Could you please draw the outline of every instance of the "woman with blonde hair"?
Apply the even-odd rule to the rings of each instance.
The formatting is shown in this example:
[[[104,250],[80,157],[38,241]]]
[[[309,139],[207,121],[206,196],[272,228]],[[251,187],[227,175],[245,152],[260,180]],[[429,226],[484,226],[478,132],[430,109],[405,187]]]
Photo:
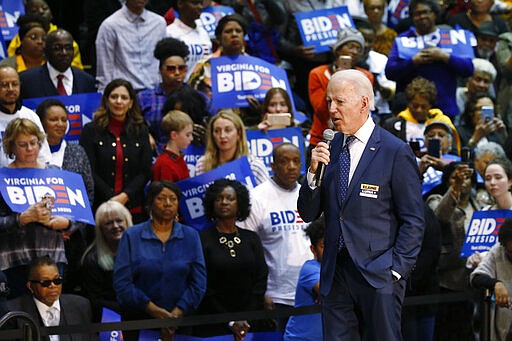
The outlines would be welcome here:
[[[110,200],[100,205],[97,210],[95,216],[95,240],[87,249],[82,257],[81,263],[82,267],[82,287],[92,304],[94,321],[100,322],[101,318],[101,310],[103,306],[119,312],[120,308],[116,301],[115,293],[112,282],[112,277],[114,266],[114,259],[116,255],[119,242],[125,230],[129,227],[133,225],[131,214],[125,206],[116,201]]]
[[[266,167],[262,161],[249,153],[247,140],[244,126],[240,117],[230,109],[226,109],[218,112],[210,121],[208,125],[206,139],[207,139],[205,155],[198,159],[196,166],[196,176],[204,173],[243,156],[247,156],[257,184],[259,184],[270,178]]]

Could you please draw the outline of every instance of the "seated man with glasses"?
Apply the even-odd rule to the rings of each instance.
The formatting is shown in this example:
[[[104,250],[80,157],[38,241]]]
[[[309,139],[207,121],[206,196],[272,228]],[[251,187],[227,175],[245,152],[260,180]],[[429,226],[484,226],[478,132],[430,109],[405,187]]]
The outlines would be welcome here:
[[[62,29],[58,29],[47,34],[45,52],[47,60],[45,64],[20,73],[21,87],[21,99],[54,96],[63,96],[82,93],[89,93],[97,91],[94,77],[77,68],[71,66],[73,61],[73,38],[70,33]]]
[[[22,296],[8,302],[9,311],[22,311],[28,313],[42,326],[50,327],[53,326],[65,326],[91,323],[92,319],[90,303],[87,299],[80,296],[67,294],[61,295],[63,279],[59,273],[57,266],[53,260],[49,257],[45,256],[33,260],[29,268],[27,287],[31,294]],[[96,334],[72,334],[68,335],[49,335],[49,341],[62,340],[87,340],[96,339]]]

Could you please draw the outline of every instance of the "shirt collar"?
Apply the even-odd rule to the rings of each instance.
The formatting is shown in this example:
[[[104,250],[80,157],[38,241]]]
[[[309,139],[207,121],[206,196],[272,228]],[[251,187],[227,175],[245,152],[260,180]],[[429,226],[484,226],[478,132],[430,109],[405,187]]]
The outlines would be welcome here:
[[[39,312],[41,317],[44,319],[46,316],[47,311],[51,308],[55,308],[59,313],[60,315],[61,308],[60,303],[60,299],[58,299],[54,302],[52,306],[50,306],[50,307],[45,304],[37,299],[38,298],[33,297],[33,299]]]
[[[127,20],[133,23],[137,21],[140,18],[141,21],[146,21],[147,19],[147,11],[145,8],[140,15],[135,14],[129,10],[125,4],[121,9],[122,12],[125,16]]]
[[[362,142],[366,145],[367,144],[374,129],[375,125],[372,118],[371,119],[371,115],[369,115],[366,121],[359,129],[354,135],[358,140]]]
[[[182,239],[184,238],[183,225],[176,221],[175,220],[174,224],[171,236],[170,236],[169,240],[174,239]],[[144,224],[146,228],[143,229],[141,233],[141,238],[146,239],[157,239],[159,240],[155,233],[152,230],[150,221],[145,222]]]
[[[72,72],[71,67],[67,67],[69,68],[64,71],[66,72],[61,72],[57,70],[48,62],[46,64],[49,72],[50,78],[51,79],[57,79],[57,76],[60,74],[65,75],[63,76],[67,79],[72,79]]]

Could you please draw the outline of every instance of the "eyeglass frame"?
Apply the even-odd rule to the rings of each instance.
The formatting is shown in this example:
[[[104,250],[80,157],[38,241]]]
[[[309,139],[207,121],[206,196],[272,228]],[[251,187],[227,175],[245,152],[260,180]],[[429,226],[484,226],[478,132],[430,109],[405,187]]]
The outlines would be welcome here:
[[[38,284],[42,286],[43,287],[51,287],[49,286],[53,283],[56,286],[58,286],[63,284],[63,277],[61,276],[58,277],[53,279],[43,280],[29,280],[30,283]]]

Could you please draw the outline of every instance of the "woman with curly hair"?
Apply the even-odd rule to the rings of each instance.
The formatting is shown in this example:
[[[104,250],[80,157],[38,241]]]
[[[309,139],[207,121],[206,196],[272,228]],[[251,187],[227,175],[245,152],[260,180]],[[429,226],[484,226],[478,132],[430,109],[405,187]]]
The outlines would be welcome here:
[[[201,232],[201,239],[207,272],[207,291],[199,309],[199,314],[210,314],[257,310],[263,309],[264,295],[266,288],[268,269],[266,265],[261,242],[258,235],[254,232],[237,227],[236,222],[245,220],[250,212],[250,204],[249,193],[246,187],[236,180],[218,179],[206,191],[204,200],[205,216],[216,225]],[[197,335],[204,336],[222,335],[232,332],[237,340],[241,340],[251,328],[251,324],[247,321],[233,321],[226,324],[205,325],[197,328]]]
[[[206,134],[206,150],[204,155],[197,160],[196,167],[196,171],[195,175],[199,175],[243,156],[247,156],[249,161],[250,167],[254,175],[257,185],[269,179],[268,170],[262,161],[249,153],[245,129],[242,121],[240,117],[230,109],[220,110],[209,122]]]
[[[108,200],[118,201],[129,209],[135,224],[146,219],[142,207],[144,197],[144,187],[150,177],[152,156],[148,129],[144,122],[135,92],[130,82],[122,79],[115,79],[106,86],[101,100],[100,107],[95,113],[93,121],[85,125],[80,138],[80,143],[84,148],[90,161],[95,185],[94,210],[102,203]]]

